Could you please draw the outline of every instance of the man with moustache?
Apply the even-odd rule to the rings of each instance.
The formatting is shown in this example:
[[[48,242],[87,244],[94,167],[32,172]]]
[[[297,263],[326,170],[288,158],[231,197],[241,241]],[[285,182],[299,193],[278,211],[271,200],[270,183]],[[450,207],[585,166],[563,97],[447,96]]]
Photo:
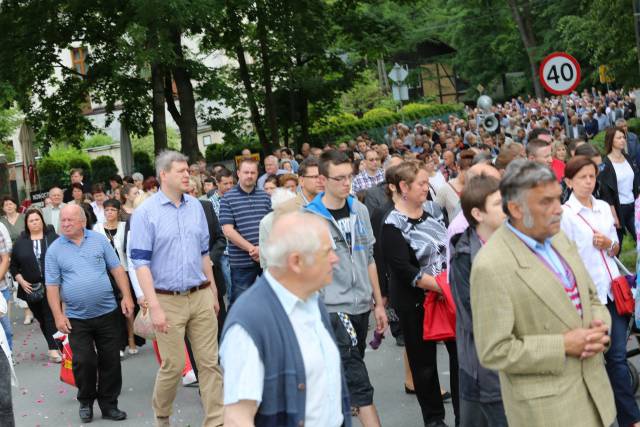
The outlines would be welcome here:
[[[545,165],[527,160],[515,160],[508,167],[500,186],[504,211],[508,219],[483,246],[474,260],[471,275],[471,307],[474,318],[473,329],[479,361],[484,367],[498,371],[505,410],[509,425],[539,427],[576,425],[611,426],[616,414],[613,397],[602,354],[609,342],[608,332],[611,321],[607,308],[600,303],[593,283],[574,245],[559,229],[562,210],[560,199],[562,190],[553,172]]]

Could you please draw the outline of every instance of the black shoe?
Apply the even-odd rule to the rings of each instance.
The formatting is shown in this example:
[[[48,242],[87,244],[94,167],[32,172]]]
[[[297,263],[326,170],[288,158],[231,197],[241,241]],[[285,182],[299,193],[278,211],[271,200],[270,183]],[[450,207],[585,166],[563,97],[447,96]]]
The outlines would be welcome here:
[[[405,345],[405,343],[404,336],[402,335],[398,335],[400,336],[396,337],[396,345],[402,347],[406,346]]]
[[[406,394],[415,395],[416,393],[415,389],[410,389],[405,383],[404,387],[405,391]]]
[[[103,419],[107,419],[115,421],[120,421],[125,420],[127,416],[126,412],[120,410],[116,408],[112,408],[105,411],[103,411],[102,416]]]
[[[443,420],[435,420],[437,421],[433,421],[425,423],[425,427],[448,427],[446,423],[445,424]]]
[[[452,397],[450,392],[447,391],[441,395],[443,403],[444,402],[450,400],[451,398]]]
[[[89,423],[92,421],[93,417],[93,409],[92,405],[81,405],[79,411],[79,415],[82,423]]]

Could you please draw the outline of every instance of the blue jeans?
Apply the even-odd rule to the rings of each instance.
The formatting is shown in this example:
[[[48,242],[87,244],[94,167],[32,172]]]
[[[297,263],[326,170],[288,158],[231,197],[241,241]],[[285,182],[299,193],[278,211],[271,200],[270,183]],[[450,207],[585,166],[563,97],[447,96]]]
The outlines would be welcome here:
[[[220,258],[220,270],[222,271],[226,285],[227,294],[229,298],[231,297],[232,289],[231,270],[230,272],[229,256],[223,254]]]
[[[255,281],[262,271],[258,263],[254,263],[254,265],[250,267],[231,267],[230,272],[233,285],[230,290],[229,295],[229,300],[230,306],[234,303],[241,294],[252,286]]]
[[[627,363],[626,354],[627,333],[630,318],[618,315],[614,302],[609,301],[607,305],[609,311],[612,319],[610,338],[611,341],[609,349],[605,354],[606,369],[612,386],[617,413],[617,421],[620,426],[629,426],[636,422],[640,421],[640,411],[636,402],[631,385],[629,370]]]
[[[0,317],[0,324],[3,328],[6,335],[7,339],[10,349],[13,349],[12,340],[13,335],[9,313],[4,316]],[[12,291],[9,287],[0,291],[7,302],[8,306],[12,299]]]

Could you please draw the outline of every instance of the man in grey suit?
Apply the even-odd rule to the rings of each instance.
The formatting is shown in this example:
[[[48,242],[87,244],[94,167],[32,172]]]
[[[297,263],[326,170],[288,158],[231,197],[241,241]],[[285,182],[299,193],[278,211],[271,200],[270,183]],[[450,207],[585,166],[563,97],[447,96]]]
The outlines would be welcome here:
[[[586,132],[584,127],[577,115],[573,115],[570,120],[569,133],[569,139],[586,139]]]
[[[57,187],[54,187],[49,190],[49,198],[51,199],[52,205],[48,207],[43,208],[42,212],[46,224],[54,225],[53,226],[57,234],[59,230],[59,226],[60,210],[66,205],[63,202],[63,190]]]

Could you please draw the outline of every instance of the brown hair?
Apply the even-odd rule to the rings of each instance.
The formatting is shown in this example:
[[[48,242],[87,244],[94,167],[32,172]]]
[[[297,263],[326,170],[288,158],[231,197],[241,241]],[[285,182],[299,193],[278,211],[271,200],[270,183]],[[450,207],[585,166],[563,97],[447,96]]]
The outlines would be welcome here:
[[[42,222],[43,226],[43,233],[47,234],[46,233],[46,226],[47,226],[44,220],[43,215],[40,209],[33,207],[35,208],[29,208],[24,214],[24,224],[25,226],[24,231],[26,235],[30,236],[31,230],[29,229],[28,222],[29,217],[34,214],[39,216]]]
[[[459,159],[457,160],[457,164],[460,170],[464,171],[468,169],[473,165],[473,161],[476,155],[476,152],[470,149],[461,151],[459,155]]]
[[[484,175],[480,175],[474,177],[466,183],[461,194],[460,199],[463,214],[472,228],[479,224],[470,212],[475,208],[477,208],[484,212],[486,207],[486,198],[500,190],[499,189],[500,181],[494,177]]]
[[[387,190],[387,195],[391,200],[393,193],[391,186],[395,187],[395,191],[399,193],[399,185],[402,180],[409,186],[415,181],[417,175],[420,170],[426,170],[426,167],[424,163],[416,160],[408,160],[396,166],[389,168],[386,173]]]
[[[298,176],[294,174],[283,174],[279,176],[278,175],[279,187],[283,187],[287,181],[292,180],[296,182],[296,186],[298,183]]]
[[[611,153],[613,146],[613,142],[616,132],[620,132],[624,135],[626,135],[624,131],[621,127],[611,127],[606,130],[604,141],[605,151],[606,155],[607,154]]]
[[[541,139],[532,139],[527,143],[526,148],[526,153],[528,157],[531,156],[535,156],[538,150],[542,148],[550,146],[550,143]]]
[[[585,167],[590,165],[594,167],[596,175],[597,175],[599,171],[598,167],[594,161],[589,157],[581,155],[577,155],[572,158],[566,163],[565,170],[565,178],[573,179],[578,172]]]

